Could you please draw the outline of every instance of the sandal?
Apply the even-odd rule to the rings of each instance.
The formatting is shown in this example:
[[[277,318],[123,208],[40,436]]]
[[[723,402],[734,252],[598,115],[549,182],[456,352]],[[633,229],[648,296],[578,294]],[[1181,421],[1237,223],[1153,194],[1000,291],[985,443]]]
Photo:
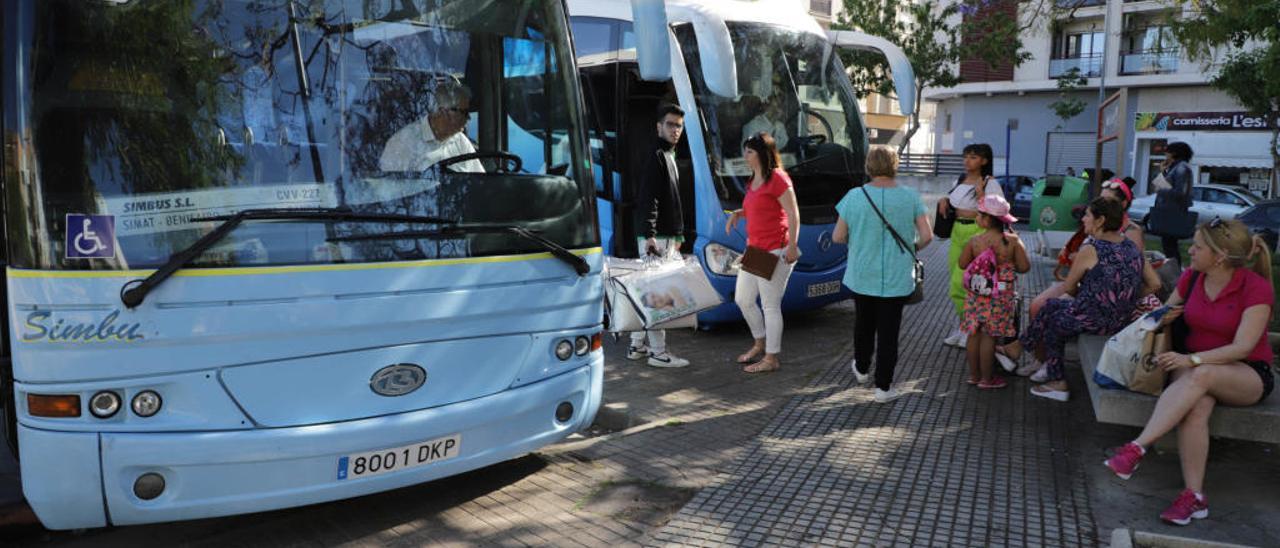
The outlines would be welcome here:
[[[776,371],[780,369],[780,363],[776,358],[770,359],[766,357],[766,358],[743,368],[743,371],[747,373],[759,373]]]
[[[757,347],[753,346],[749,351],[737,357],[736,363],[743,365],[753,364],[759,361],[763,354],[765,349],[762,347]]]
[[[1038,396],[1057,401],[1064,402],[1069,401],[1069,391],[1065,389],[1060,390],[1049,383],[1033,386],[1030,390],[1032,395]]]
[[[979,389],[987,390],[994,389],[999,389],[1007,387],[1008,385],[1007,381],[1002,377],[994,376],[990,380],[979,382],[977,385]]]

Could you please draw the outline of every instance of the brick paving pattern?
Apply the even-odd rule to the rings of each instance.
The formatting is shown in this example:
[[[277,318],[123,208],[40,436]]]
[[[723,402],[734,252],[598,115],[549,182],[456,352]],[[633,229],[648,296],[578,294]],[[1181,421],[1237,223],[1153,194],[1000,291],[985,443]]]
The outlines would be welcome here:
[[[667,526],[645,541],[652,545],[903,546],[1094,545],[1098,543],[1081,456],[1071,443],[1071,405],[1032,400],[1025,381],[1015,381],[1004,391],[980,391],[963,383],[967,374],[962,351],[938,344],[955,323],[945,296],[945,244],[926,250],[928,290],[926,304],[907,308],[902,332],[908,337],[902,348],[897,380],[907,395],[895,402],[881,406],[872,401],[872,387],[856,387],[848,364],[851,348],[810,386],[812,392],[794,397],[736,462],[709,487],[699,492]],[[1032,296],[1045,286],[1048,263],[1038,259],[1032,274],[1022,277],[1020,292]],[[1077,386],[1077,402],[1084,392]]]

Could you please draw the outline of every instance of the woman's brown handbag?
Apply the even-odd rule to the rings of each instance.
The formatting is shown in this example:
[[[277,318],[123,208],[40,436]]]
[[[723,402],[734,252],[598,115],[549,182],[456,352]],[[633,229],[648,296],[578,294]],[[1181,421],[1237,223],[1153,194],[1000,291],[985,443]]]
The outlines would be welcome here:
[[[740,269],[754,275],[766,280],[770,280],[776,268],[779,257],[765,250],[752,246],[748,245],[741,259]]]

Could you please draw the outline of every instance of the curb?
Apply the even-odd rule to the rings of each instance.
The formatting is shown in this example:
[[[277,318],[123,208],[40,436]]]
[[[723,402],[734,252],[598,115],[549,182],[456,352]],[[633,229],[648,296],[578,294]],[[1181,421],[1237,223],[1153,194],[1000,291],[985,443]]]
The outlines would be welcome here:
[[[1115,529],[1112,534],[1110,548],[1132,548],[1136,546],[1159,548],[1250,548],[1243,545],[1216,542],[1212,541],[1137,531],[1132,531],[1128,529]]]

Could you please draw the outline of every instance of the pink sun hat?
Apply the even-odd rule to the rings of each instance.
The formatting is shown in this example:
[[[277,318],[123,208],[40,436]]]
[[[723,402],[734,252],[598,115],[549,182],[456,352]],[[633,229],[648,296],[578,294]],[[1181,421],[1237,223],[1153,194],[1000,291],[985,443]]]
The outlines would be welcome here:
[[[978,207],[978,211],[996,218],[1010,225],[1014,224],[1019,220],[1010,214],[1010,206],[1004,197],[992,194],[984,197]]]

